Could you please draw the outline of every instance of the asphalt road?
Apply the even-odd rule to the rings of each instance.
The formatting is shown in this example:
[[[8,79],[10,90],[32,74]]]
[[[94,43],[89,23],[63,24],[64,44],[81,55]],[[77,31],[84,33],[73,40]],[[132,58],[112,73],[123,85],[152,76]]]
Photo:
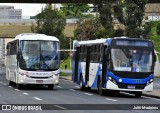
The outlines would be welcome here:
[[[120,110],[129,107],[126,105],[135,104],[135,105],[142,104],[155,104],[160,105],[160,99],[153,98],[144,96],[141,97],[143,98],[135,98],[135,96],[130,94],[125,93],[115,94],[106,94],[105,96],[101,96],[96,92],[98,91],[80,91],[78,86],[71,81],[65,80],[60,80],[60,84],[56,86],[53,90],[48,90],[47,87],[29,86],[24,87],[24,89],[18,90],[16,87],[12,86],[14,87],[9,86],[4,74],[0,74],[0,104],[54,104],[53,107],[55,110],[54,109],[54,113],[83,113],[95,113],[100,112],[107,113],[105,112],[114,113],[116,112],[121,113],[129,113],[127,112],[134,113],[156,113],[159,111],[155,110],[133,110],[131,109],[130,111],[126,110]],[[117,110],[102,110],[96,111],[98,110],[91,110],[94,109],[100,109],[100,105],[99,104],[111,105],[113,104],[118,106],[118,107],[114,109],[119,109]],[[45,112],[43,111],[23,111],[23,112],[36,113]],[[53,113],[53,110],[46,110],[45,113],[49,113],[49,112]],[[11,112],[18,113],[16,112],[18,111],[4,111],[13,113]],[[81,110],[74,110],[77,106],[78,109],[83,109]],[[66,106],[68,105],[72,105],[70,107]],[[90,106],[94,104],[97,104],[93,106]],[[4,113],[1,110],[0,113]],[[81,105],[76,105],[78,104],[83,104]],[[88,110],[83,110],[85,109],[90,109]],[[22,112],[21,110],[17,112]],[[73,111],[72,109],[73,106]]]

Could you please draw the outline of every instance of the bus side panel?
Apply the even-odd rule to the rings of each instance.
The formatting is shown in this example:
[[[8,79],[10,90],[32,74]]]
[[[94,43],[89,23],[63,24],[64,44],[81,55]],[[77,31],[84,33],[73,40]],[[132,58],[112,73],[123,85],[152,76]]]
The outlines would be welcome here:
[[[10,72],[9,71],[10,75],[10,81],[12,81],[16,83],[17,80],[16,79],[18,78],[17,69],[17,62],[16,55],[11,55],[10,58],[11,60],[9,68]]]
[[[10,75],[9,70],[10,72],[9,68],[10,62],[10,56],[7,55],[6,58],[6,79],[9,80],[10,80]]]
[[[82,74],[82,85],[87,85],[85,84],[85,80],[86,70],[85,72],[86,68],[86,62],[81,62],[80,65],[81,63],[81,68],[79,72],[80,72],[79,75],[81,76]]]
[[[89,87],[94,88],[98,87],[97,86],[98,75],[99,77],[100,75],[100,73],[101,69],[99,68],[100,64],[98,63],[90,63],[90,67],[89,72],[90,73],[89,78]]]

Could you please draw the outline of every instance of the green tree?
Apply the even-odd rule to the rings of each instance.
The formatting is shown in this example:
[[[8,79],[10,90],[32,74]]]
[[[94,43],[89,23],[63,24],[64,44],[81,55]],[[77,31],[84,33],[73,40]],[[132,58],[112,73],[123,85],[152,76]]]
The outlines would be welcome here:
[[[67,18],[84,18],[93,17],[93,15],[89,14],[87,15],[83,13],[87,12],[89,9],[89,5],[87,4],[82,4],[84,3],[79,4],[75,4],[67,3],[69,4],[65,3],[67,4],[61,4],[63,5],[62,10],[65,14]]]
[[[105,28],[108,31],[112,33],[114,31],[113,28],[114,24],[113,23],[113,18],[116,18],[119,22],[125,26],[125,35],[129,37],[141,37],[139,36],[143,34],[141,27],[142,26],[142,22],[144,14],[145,6],[147,2],[147,0],[93,0],[95,5],[99,8],[98,9],[100,15],[100,19],[102,24]]]
[[[102,25],[101,24],[99,20],[100,19],[95,18],[97,19],[88,19],[82,20],[78,23],[78,27],[77,28],[74,32],[75,38],[78,40],[91,40],[99,38],[106,37],[106,31]]]
[[[157,25],[157,26],[156,30],[158,35],[160,35],[160,21]]]
[[[66,40],[63,33],[66,23],[66,19],[65,14],[61,11],[59,11],[55,9],[53,9],[51,4],[47,4],[43,10],[33,18],[37,19],[36,20],[36,24],[33,24],[31,28],[32,32],[46,34],[46,35],[55,36],[61,41],[62,41],[61,46],[61,48],[65,48],[66,46],[65,42]]]
[[[147,22],[143,25],[144,29],[144,32],[143,33],[145,38],[150,39],[151,35],[152,35],[151,31],[152,27],[152,22]]]
[[[144,17],[145,6],[147,2],[147,0],[125,0],[125,8],[124,13],[125,17],[124,15],[125,21],[125,29],[126,29],[125,31],[127,36],[132,37],[140,37],[141,34],[142,36],[142,32],[143,33],[141,28],[142,24],[142,21]]]
[[[100,17],[99,17],[102,24],[106,30],[107,35],[111,35],[113,31],[113,22],[112,13],[112,9],[114,1],[115,0],[93,0],[93,1],[95,5],[96,6],[97,6],[98,11],[100,15]]]

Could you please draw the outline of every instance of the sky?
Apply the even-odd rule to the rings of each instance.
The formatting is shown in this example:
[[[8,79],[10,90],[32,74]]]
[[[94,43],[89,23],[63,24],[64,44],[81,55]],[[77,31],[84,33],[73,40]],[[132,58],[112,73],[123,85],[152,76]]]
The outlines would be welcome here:
[[[18,3],[20,4],[6,3],[0,3],[0,5],[5,5],[14,6],[15,9],[22,9],[22,15],[23,17],[32,16],[36,15],[36,14],[41,12],[42,7],[46,6],[44,5],[46,4],[26,4]]]

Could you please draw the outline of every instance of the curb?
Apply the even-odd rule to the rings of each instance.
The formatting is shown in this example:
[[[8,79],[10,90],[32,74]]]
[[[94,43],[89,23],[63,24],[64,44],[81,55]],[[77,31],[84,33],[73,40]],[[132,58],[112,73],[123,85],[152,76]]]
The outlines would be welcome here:
[[[150,94],[146,94],[142,93],[142,96],[146,96],[155,98],[160,99],[160,96],[158,96]],[[65,80],[70,80],[70,81],[72,80],[62,77],[59,78]]]
[[[70,79],[68,79],[60,76],[60,79],[67,80],[73,81]]]
[[[160,99],[160,96],[149,94],[144,94],[142,93],[143,96],[152,97],[158,99]]]

